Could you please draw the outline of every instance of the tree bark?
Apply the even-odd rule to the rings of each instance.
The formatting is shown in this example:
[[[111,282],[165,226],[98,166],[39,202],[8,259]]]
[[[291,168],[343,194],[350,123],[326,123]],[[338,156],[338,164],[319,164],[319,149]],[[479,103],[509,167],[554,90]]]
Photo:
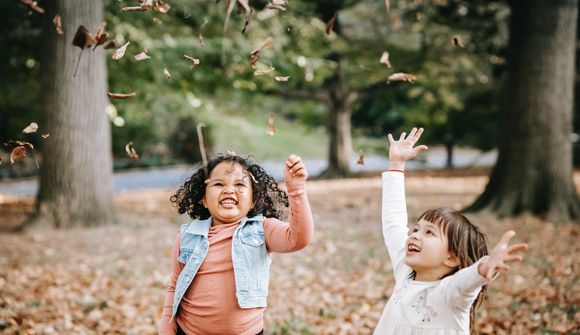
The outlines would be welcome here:
[[[490,209],[501,216],[515,216],[521,213],[528,212],[556,222],[566,222],[580,218],[580,202],[572,178],[572,113],[578,0],[557,0],[553,1],[534,0],[530,1],[512,1],[508,63],[508,80],[505,87],[504,111],[506,116],[503,138],[500,139],[498,161],[492,172],[489,183],[483,193],[467,210]]]
[[[43,127],[51,136],[44,142],[39,192],[37,196],[37,212],[33,222],[59,227],[86,226],[98,225],[116,222],[116,213],[112,195],[112,167],[110,126],[105,110],[107,102],[107,73],[105,55],[102,47],[84,50],[82,57],[78,59],[81,49],[72,45],[72,40],[79,25],[84,25],[93,35],[103,19],[103,2],[99,0],[86,1],[68,0],[54,0],[46,3],[46,23],[43,30],[44,38],[42,67],[43,109]],[[55,15],[61,15],[64,35],[58,36],[51,21]],[[79,61],[76,77],[72,77],[75,67]]]
[[[350,175],[350,162],[352,151],[351,122],[352,110],[352,106],[356,98],[356,93],[349,90],[346,75],[346,59],[338,54],[336,74],[333,79],[329,89],[328,112],[328,122],[327,127],[329,138],[328,167],[322,174],[323,177],[331,178],[344,177]]]

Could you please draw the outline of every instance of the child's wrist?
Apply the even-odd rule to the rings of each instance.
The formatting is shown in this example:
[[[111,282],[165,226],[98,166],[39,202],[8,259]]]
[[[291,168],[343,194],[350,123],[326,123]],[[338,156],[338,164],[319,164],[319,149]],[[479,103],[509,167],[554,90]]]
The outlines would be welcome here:
[[[391,161],[390,160],[388,167],[389,170],[394,170],[405,171],[405,162]]]

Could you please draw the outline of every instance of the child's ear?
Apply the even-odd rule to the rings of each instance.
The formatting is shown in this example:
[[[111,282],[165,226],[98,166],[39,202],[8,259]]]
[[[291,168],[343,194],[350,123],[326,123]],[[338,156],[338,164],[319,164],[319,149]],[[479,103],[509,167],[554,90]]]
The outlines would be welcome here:
[[[207,208],[207,204],[206,201],[205,196],[204,196],[201,201],[201,204],[206,208]]]
[[[459,258],[449,253],[445,260],[444,260],[443,264],[451,268],[455,268],[459,266],[460,264]]]

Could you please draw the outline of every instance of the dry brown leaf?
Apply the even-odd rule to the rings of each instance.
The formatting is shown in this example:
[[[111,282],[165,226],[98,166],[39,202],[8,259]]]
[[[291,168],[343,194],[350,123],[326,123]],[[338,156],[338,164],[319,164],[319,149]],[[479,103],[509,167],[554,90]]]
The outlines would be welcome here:
[[[16,146],[12,151],[10,155],[10,161],[13,165],[15,161],[26,157],[26,147],[24,146]]]
[[[114,41],[110,41],[110,42],[103,46],[103,48],[107,50],[110,49],[116,49],[117,47],[116,43]]]
[[[325,31],[328,36],[332,30],[337,19],[338,12],[337,14],[336,12],[333,17],[329,20],[326,26],[326,27]]]
[[[365,154],[363,150],[360,150],[359,153],[359,157],[356,163],[357,164],[362,165],[366,164],[364,162],[364,156]]]
[[[49,138],[49,133],[44,133],[46,134],[42,134],[41,137],[41,138],[46,140],[47,139]]]
[[[121,11],[125,12],[130,11],[141,11],[152,10],[161,13],[165,14],[169,11],[171,7],[168,3],[164,3],[163,1],[159,0],[142,0],[140,6],[130,6],[121,8]]]
[[[34,150],[34,146],[30,143],[25,141],[15,140],[9,140],[3,144],[6,146],[12,145],[19,146],[24,146],[31,150]]]
[[[202,46],[202,49],[205,45],[204,38],[202,34],[200,32],[199,35],[199,42],[201,48]]]
[[[267,134],[271,136],[272,136],[277,132],[277,128],[274,122],[275,118],[275,115],[272,111],[269,116],[268,123]]]
[[[272,9],[280,10],[285,11],[287,10],[286,5],[287,7],[288,1],[286,0],[272,0],[267,4],[266,4],[265,8]]]
[[[105,43],[109,35],[103,31],[106,26],[106,22],[104,20],[98,27],[95,34],[94,38],[96,41],[96,43],[93,49],[94,50],[97,46],[102,45]]]
[[[172,78],[170,73],[167,68],[164,68],[163,73],[168,80],[170,80]]]
[[[97,41],[96,40],[88,30],[83,25],[79,25],[75,34],[72,44],[84,50],[84,49],[89,47],[95,45]]]
[[[57,35],[63,35],[64,33],[62,29],[61,19],[60,15],[55,15],[55,17],[53,19],[53,23],[55,27]]]
[[[117,60],[123,57],[126,51],[127,47],[130,43],[130,41],[127,41],[126,43],[117,49],[115,51],[112,56],[113,61],[114,60]]]
[[[126,99],[131,98],[136,96],[136,92],[126,93],[114,93],[108,92],[107,94],[110,99]]]
[[[270,73],[276,69],[272,66],[270,68],[266,69],[258,69],[254,71],[254,76],[258,76],[263,75]]]
[[[287,82],[289,80],[290,76],[275,76],[274,79],[279,82]]]
[[[388,81],[404,81],[412,83],[416,80],[416,76],[410,74],[404,73],[394,73],[388,77]]]
[[[44,14],[44,9],[38,6],[38,2],[37,1],[29,0],[19,0],[22,4],[26,5],[29,9],[29,15],[31,15],[33,10],[34,11],[38,13],[43,14]]]
[[[133,147],[133,142],[129,142],[125,147],[128,157],[135,160],[139,158],[139,156],[136,151]]]
[[[269,37],[251,52],[251,63],[252,67],[255,65],[259,58],[259,54],[261,49],[265,48],[273,44],[273,39],[270,37]]]
[[[144,49],[144,51],[134,56],[134,59],[138,61],[146,60],[151,58],[148,54],[148,50],[146,49]]]
[[[389,59],[389,54],[386,50],[382,55],[380,59],[380,63],[384,64],[389,68],[391,68],[392,67]]]
[[[457,47],[464,48],[464,44],[463,39],[460,35],[454,35],[452,38],[453,45]]]
[[[200,64],[200,60],[198,59],[184,54],[183,56],[182,54],[182,58],[186,60],[190,63],[192,69],[196,66]]]
[[[38,124],[34,122],[32,122],[25,128],[24,128],[22,132],[27,134],[31,133],[35,133],[38,129]]]

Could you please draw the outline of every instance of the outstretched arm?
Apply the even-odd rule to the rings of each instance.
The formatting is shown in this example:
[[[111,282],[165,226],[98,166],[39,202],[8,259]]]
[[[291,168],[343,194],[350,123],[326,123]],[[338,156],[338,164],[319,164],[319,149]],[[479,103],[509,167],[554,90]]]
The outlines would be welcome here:
[[[404,183],[404,174],[405,162],[416,156],[419,152],[428,149],[424,145],[413,147],[420,137],[424,129],[413,128],[407,137],[404,132],[400,137],[398,141],[394,140],[391,134],[388,135],[390,145],[389,152],[389,168],[391,171],[384,172],[382,176],[383,183],[382,206],[382,226],[384,239],[395,274],[397,280],[405,278],[409,273],[409,269],[405,266],[403,262],[405,255],[405,243],[408,236],[408,230],[407,225],[408,221],[406,207]]]
[[[509,263],[522,261],[523,257],[522,255],[515,255],[516,252],[523,251],[528,247],[526,243],[520,243],[510,246],[509,243],[511,239],[515,236],[515,232],[510,230],[503,235],[499,242],[490,253],[488,259],[480,261],[478,268],[478,273],[483,277],[489,280],[497,274],[499,270],[509,271],[510,267],[505,263]]]
[[[274,252],[293,252],[301,249],[310,243],[313,235],[313,219],[306,193],[306,180],[308,177],[308,172],[300,157],[295,155],[290,155],[284,166],[284,173],[289,203],[289,224],[273,218],[266,219],[264,222],[264,227],[266,235],[266,245],[268,250]]]

